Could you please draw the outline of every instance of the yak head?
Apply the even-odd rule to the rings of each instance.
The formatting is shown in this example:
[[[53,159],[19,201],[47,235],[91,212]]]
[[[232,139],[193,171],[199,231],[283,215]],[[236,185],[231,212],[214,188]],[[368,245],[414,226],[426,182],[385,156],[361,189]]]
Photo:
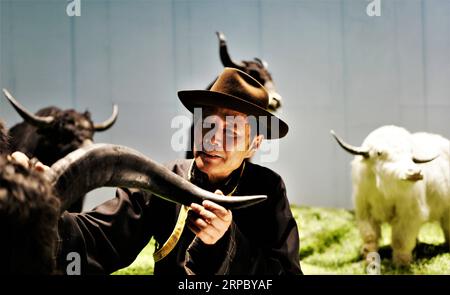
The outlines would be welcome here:
[[[8,137],[6,132],[6,128],[5,128],[3,123],[0,119],[0,155],[5,154],[7,154],[9,150],[8,147]]]
[[[27,168],[17,163],[8,156],[0,156],[0,234],[2,238],[0,245],[0,262],[1,268],[0,273],[25,274],[49,274],[54,272],[56,264],[55,258],[57,243],[57,229],[60,212],[60,200],[54,196],[50,183],[38,172]]]
[[[273,111],[277,110],[281,105],[282,97],[276,90],[271,74],[268,70],[268,66],[267,62],[257,58],[253,59],[255,60],[237,62],[232,59],[229,55],[225,36],[224,33],[216,32],[219,40],[220,54],[221,61],[224,67],[229,67],[238,69],[248,74],[254,78],[264,86],[267,90],[269,94],[269,103],[268,108]],[[212,86],[212,82],[208,89]]]
[[[47,146],[53,146],[63,154],[66,154],[84,145],[91,143],[95,132],[95,128],[89,112],[80,113],[72,109],[62,110],[56,107],[48,107],[38,111],[35,116],[43,118],[48,117],[54,118],[49,124],[38,126],[37,133],[43,136],[40,145]]]
[[[67,110],[62,110],[56,107],[48,107],[40,110],[35,114],[28,111],[5,89],[3,89],[5,96],[25,122],[34,127],[36,132],[39,136],[39,142],[33,143],[23,143],[34,145],[33,149],[36,149],[33,154],[28,151],[29,155],[39,158],[44,164],[49,165],[60,158],[82,146],[92,143],[95,132],[107,130],[115,123],[118,115],[118,106],[114,105],[113,112],[110,118],[102,123],[98,124],[94,123],[89,112],[81,113],[71,109]],[[13,146],[22,146],[22,144],[15,144],[27,138],[13,127],[10,131],[12,139]]]
[[[354,163],[362,163],[365,169],[369,169],[370,173],[374,175],[377,187],[382,190],[393,186],[400,188],[404,185],[415,183],[423,179],[423,174],[420,165],[434,160],[437,156],[426,158],[420,158],[414,154],[414,147],[412,135],[408,131],[403,128],[395,126],[382,126],[369,134],[364,141],[361,147],[352,146],[344,141],[331,130],[332,134],[340,146],[345,150],[355,156]],[[397,183],[401,183],[400,187]]]

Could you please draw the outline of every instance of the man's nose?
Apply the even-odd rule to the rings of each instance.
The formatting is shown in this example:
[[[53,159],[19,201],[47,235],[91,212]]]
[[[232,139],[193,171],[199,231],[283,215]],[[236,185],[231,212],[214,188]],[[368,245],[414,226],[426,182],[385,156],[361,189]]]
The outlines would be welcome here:
[[[222,136],[223,129],[220,123],[220,122],[215,121],[213,129],[208,130],[207,132],[203,133],[203,142],[204,146],[207,151],[219,150],[222,148],[223,144],[223,134]]]
[[[222,130],[219,128],[217,128],[214,133],[212,137],[211,138],[210,142],[213,146],[218,147],[222,146],[223,141]]]

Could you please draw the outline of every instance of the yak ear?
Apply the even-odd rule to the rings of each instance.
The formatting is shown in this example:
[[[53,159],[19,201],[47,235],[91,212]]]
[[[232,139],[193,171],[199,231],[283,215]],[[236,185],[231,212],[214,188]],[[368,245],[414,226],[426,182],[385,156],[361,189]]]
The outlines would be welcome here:
[[[263,65],[263,68],[268,69],[268,63],[264,60],[261,59],[257,57],[255,57],[254,60],[258,62],[262,67]]]
[[[89,119],[90,121],[91,119],[91,113],[86,109],[84,113],[83,112],[83,116]]]

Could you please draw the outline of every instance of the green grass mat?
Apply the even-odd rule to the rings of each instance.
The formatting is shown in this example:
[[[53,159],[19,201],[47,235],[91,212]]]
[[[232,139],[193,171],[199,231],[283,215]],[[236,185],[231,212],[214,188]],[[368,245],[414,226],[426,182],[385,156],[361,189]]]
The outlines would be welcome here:
[[[354,214],[350,211],[342,209],[329,209],[313,207],[293,207],[292,210],[299,227],[301,246],[299,255],[302,268],[305,274],[366,274],[366,266],[362,261],[360,250],[362,242],[356,226]],[[428,223],[423,226],[419,235],[419,243],[414,252],[415,259],[410,268],[396,269],[391,262],[390,235],[390,229],[389,225],[383,225],[382,230],[381,248],[379,252],[381,256],[381,274],[450,274],[450,259],[449,246],[444,244],[444,235],[437,223]],[[151,241],[130,266],[114,273],[115,274],[153,274],[153,261],[152,254],[154,250],[154,245]]]

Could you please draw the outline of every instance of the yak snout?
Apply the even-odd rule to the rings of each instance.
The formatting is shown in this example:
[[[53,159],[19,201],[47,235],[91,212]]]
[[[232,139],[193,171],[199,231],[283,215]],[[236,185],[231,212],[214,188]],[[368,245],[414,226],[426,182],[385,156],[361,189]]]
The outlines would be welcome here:
[[[423,175],[421,169],[419,168],[408,168],[406,172],[405,179],[411,181],[418,181],[423,179]]]

